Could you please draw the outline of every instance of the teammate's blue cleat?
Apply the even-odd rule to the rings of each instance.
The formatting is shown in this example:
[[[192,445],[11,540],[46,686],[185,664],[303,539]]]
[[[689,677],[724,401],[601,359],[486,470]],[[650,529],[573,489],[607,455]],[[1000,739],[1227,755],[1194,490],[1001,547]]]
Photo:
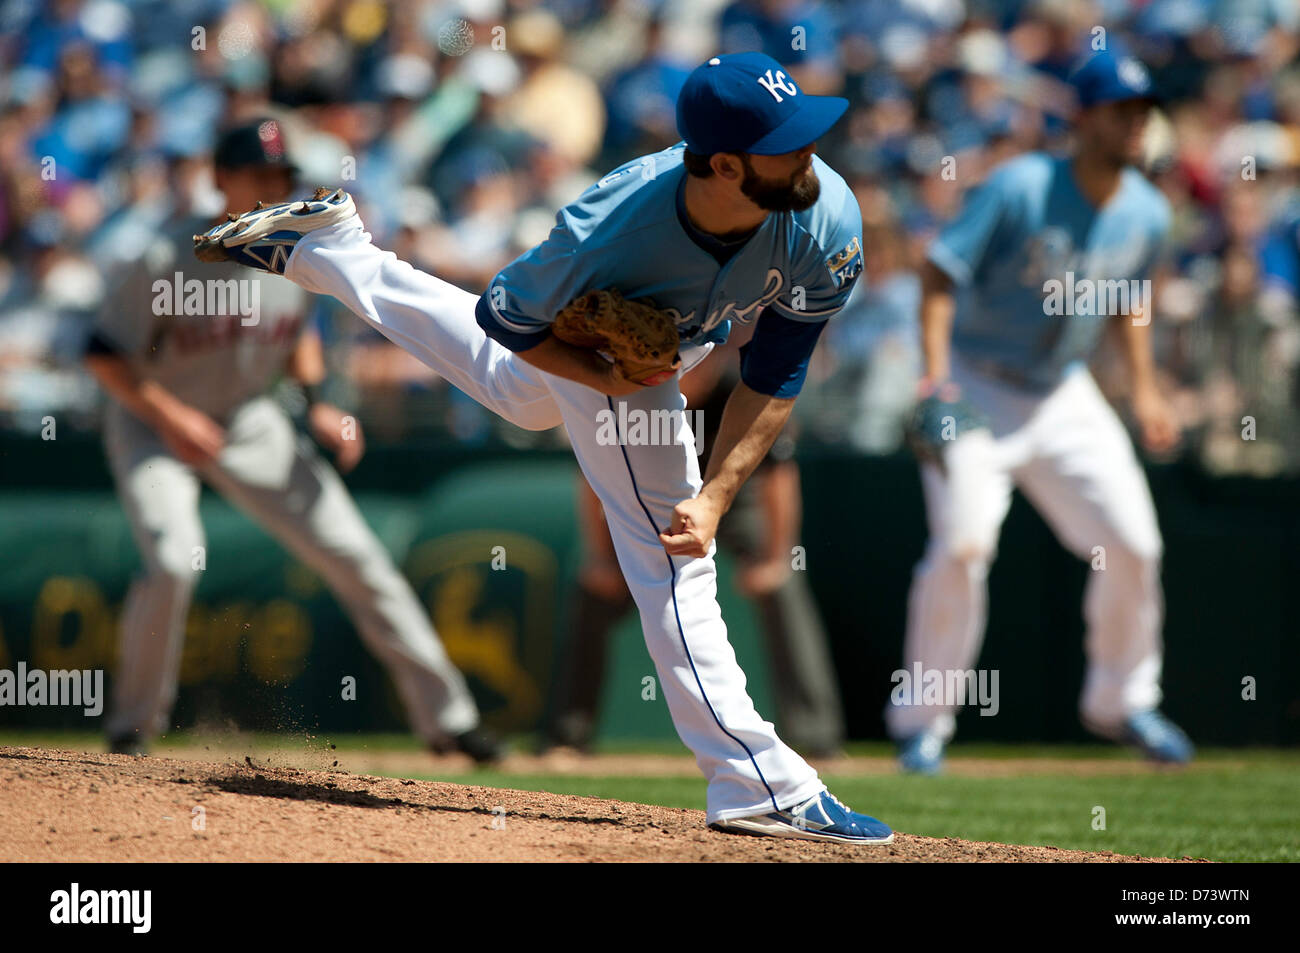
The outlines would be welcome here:
[[[334,190],[319,188],[311,199],[267,205],[260,203],[252,210],[241,215],[230,215],[227,221],[194,238],[194,251],[197,258],[210,262],[229,261],[282,276],[293,249],[304,234],[346,220],[355,214],[355,207],[350,195],[341,189]]]
[[[946,746],[942,738],[929,732],[922,732],[900,743],[898,758],[900,768],[905,773],[914,774],[933,775],[941,773]]]
[[[1138,748],[1147,759],[1160,762],[1181,764],[1189,762],[1194,758],[1195,750],[1193,744],[1184,732],[1158,710],[1153,709],[1131,715],[1125,721],[1121,740]]]
[[[1120,743],[1135,746],[1147,760],[1165,763],[1184,764],[1194,759],[1195,747],[1185,733],[1158,710],[1151,709],[1129,715],[1117,729],[1100,727],[1084,719],[1084,726],[1095,734]]]
[[[853,812],[826,790],[797,806],[783,811],[719,821],[710,825],[712,829],[726,833],[814,840],[864,845],[887,845],[894,841],[894,833],[889,826],[872,817]]]

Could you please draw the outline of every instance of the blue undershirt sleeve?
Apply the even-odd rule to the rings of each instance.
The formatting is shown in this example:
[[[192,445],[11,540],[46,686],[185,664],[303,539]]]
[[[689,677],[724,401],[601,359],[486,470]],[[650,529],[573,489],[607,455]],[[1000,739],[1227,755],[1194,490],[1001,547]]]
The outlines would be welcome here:
[[[759,317],[751,340],[740,349],[741,375],[743,382],[756,392],[779,398],[795,398],[801,390],[813,350],[827,322],[798,321],[787,318],[769,307]]]

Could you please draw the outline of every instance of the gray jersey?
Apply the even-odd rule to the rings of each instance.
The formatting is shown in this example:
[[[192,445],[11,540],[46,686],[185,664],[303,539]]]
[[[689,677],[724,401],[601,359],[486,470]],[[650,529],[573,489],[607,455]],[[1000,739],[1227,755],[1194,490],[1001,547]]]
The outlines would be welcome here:
[[[266,391],[283,369],[302,330],[308,295],[288,280],[231,264],[194,266],[191,235],[206,230],[211,222],[191,217],[161,237],[117,280],[98,318],[95,335],[126,359],[141,379],[155,381],[185,402],[224,422],[241,405]]]

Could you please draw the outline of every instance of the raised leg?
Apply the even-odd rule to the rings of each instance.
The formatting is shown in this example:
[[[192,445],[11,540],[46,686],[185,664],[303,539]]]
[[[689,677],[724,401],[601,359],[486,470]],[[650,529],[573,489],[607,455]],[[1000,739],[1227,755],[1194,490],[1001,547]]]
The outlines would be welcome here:
[[[540,372],[485,335],[475,319],[476,296],[422,271],[373,245],[358,217],[308,233],[297,242],[284,275],[309,291],[331,295],[377,330],[489,410],[524,429],[543,430],[558,426],[562,419]]]

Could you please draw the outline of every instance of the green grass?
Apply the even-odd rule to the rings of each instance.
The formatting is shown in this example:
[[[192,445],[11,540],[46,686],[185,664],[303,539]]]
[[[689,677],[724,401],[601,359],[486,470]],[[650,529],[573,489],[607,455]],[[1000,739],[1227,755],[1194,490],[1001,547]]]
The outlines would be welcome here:
[[[1300,808],[1297,804],[1296,770],[1260,764],[1245,770],[1212,770],[1193,773],[1105,777],[1053,775],[1017,778],[823,776],[831,791],[855,809],[872,813],[904,832],[923,835],[1176,858],[1187,856],[1222,861],[1300,861]],[[480,771],[471,776],[430,774],[426,779],[607,798],[668,806],[704,809],[704,783],[697,777],[572,777]],[[1105,808],[1105,830],[1093,830],[1094,807]]]
[[[1053,773],[1020,777],[908,777],[892,775],[874,777],[823,775],[828,787],[850,807],[876,815],[904,833],[1160,857],[1189,857],[1223,861],[1300,861],[1300,751],[1257,749],[1203,750],[1194,769],[1108,776]],[[698,776],[638,778],[616,777],[576,777],[480,771],[471,776],[474,784],[616,799],[668,806],[704,809],[704,784]],[[1117,748],[1101,747],[957,745],[953,755],[997,760],[1041,757],[1131,760],[1133,756]],[[852,745],[852,754],[886,755],[891,751],[886,745]],[[1095,807],[1105,808],[1105,830],[1093,830]],[[467,782],[468,777],[431,774],[428,779]]]
[[[1300,749],[1204,749],[1191,770],[1110,775],[1058,772],[1016,777],[981,777],[823,776],[832,791],[855,809],[874,814],[904,833],[1165,857],[1192,857],[1223,861],[1300,861]],[[567,776],[487,770],[416,775],[425,779],[606,798],[702,810],[706,791],[702,778],[685,764],[680,777]],[[954,757],[997,760],[1034,758],[1132,760],[1129,753],[1107,746],[958,745],[951,750]],[[414,750],[419,746],[407,735],[320,736],[312,738],[258,734],[238,736],[259,745],[337,744],[339,750]],[[102,751],[96,735],[0,731],[0,744],[43,745]],[[685,754],[685,749],[672,741],[604,747],[610,753]],[[854,756],[888,757],[893,750],[881,742],[849,745]],[[165,756],[169,747],[203,743],[202,737],[177,734],[157,746],[156,753]],[[1094,807],[1105,808],[1105,830],[1093,830]]]
[[[1060,775],[1018,778],[938,778],[828,779],[828,783],[848,803],[877,810],[898,830],[927,835],[1167,857],[1199,857],[1223,861],[1300,861],[1300,810],[1296,799],[1297,775],[1294,770],[1258,765],[1248,769],[1111,777],[1079,777]],[[1094,807],[1105,808],[1105,830],[1093,830]]]

